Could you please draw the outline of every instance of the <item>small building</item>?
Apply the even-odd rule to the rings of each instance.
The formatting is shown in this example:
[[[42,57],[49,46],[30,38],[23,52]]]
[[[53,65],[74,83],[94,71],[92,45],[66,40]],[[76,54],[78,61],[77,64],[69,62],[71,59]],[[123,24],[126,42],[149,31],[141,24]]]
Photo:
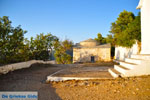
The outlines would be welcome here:
[[[86,40],[76,44],[73,48],[73,63],[82,62],[91,62],[106,61],[110,61],[111,59],[111,45],[109,44],[99,44],[96,40],[92,39],[87,39],[89,40]]]

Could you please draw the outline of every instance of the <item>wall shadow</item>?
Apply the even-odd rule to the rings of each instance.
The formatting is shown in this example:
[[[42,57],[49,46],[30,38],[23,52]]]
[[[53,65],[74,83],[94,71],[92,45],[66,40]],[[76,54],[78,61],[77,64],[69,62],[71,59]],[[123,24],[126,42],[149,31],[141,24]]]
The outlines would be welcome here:
[[[38,92],[38,100],[61,100],[61,99],[56,92],[55,88],[53,88],[51,84],[46,84],[46,79],[47,75],[49,75],[57,71],[58,71],[58,67],[53,66],[49,64],[34,64],[29,68],[27,68],[18,70],[11,72],[8,73],[4,75],[0,75],[0,91],[33,91]]]

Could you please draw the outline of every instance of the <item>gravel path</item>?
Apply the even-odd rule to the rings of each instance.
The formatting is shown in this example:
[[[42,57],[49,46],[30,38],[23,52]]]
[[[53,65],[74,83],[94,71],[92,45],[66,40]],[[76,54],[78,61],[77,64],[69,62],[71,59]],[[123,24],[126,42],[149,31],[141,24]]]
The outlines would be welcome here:
[[[37,64],[33,64],[32,67],[15,71],[9,73],[5,75],[0,75],[0,91],[38,91],[38,100],[61,100],[59,96],[55,93],[55,88],[52,88],[51,84],[46,84],[45,81],[47,76],[65,67],[58,67],[50,65]]]

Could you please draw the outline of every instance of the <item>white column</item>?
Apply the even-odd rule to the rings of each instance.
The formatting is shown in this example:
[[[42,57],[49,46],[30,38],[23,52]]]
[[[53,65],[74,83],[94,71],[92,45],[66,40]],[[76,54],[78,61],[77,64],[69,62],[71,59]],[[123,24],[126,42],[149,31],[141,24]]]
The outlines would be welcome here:
[[[141,0],[140,3],[141,3],[139,8],[141,8],[141,54],[150,54],[150,0]]]

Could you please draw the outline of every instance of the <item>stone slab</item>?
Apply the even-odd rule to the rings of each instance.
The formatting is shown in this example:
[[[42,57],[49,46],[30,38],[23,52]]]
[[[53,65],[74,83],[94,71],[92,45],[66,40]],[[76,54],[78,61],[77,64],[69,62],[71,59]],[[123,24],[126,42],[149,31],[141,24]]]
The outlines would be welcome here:
[[[109,74],[108,69],[109,68],[111,67],[77,67],[75,68],[69,68],[64,70],[60,70],[48,76],[47,77],[47,82],[50,81],[59,81],[74,80],[82,80],[97,79],[113,79],[113,77]]]

